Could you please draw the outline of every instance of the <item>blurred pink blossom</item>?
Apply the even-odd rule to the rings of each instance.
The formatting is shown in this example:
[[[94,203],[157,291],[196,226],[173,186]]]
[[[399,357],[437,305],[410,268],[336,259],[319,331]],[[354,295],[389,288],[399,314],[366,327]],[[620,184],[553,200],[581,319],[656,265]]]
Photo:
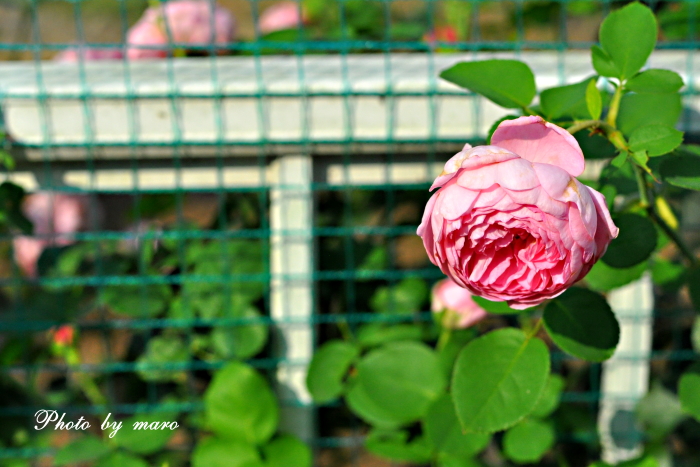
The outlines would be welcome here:
[[[262,34],[268,34],[277,31],[296,28],[305,22],[304,14],[300,14],[300,5],[296,2],[290,0],[286,0],[275,4],[264,10],[259,19],[258,25]]]
[[[444,26],[436,26],[433,30],[429,32],[424,35],[423,40],[428,43],[433,44],[436,42],[443,42],[454,43],[458,42],[458,38],[457,31],[452,26],[446,25]]]
[[[483,319],[487,316],[487,312],[474,301],[470,292],[449,279],[444,279],[436,284],[433,288],[432,295],[432,311],[436,313],[447,310],[449,318],[443,320],[443,326],[462,329],[472,326]]]
[[[232,40],[235,29],[235,20],[229,11],[206,0],[178,0],[169,2],[153,7],[149,7],[138,22],[127,32],[127,42],[130,47],[127,52],[128,59],[163,58],[167,56],[166,47],[169,43],[200,45],[215,44],[226,44]],[[138,46],[161,46],[153,49],[143,48]]]
[[[90,222],[89,198],[85,195],[72,195],[45,191],[32,194],[25,199],[22,208],[23,214],[34,224],[33,236],[18,236],[13,241],[15,260],[22,271],[29,277],[36,277],[37,271],[37,262],[43,251],[48,246],[64,246],[72,244],[74,240],[71,234],[83,230],[89,226]]]

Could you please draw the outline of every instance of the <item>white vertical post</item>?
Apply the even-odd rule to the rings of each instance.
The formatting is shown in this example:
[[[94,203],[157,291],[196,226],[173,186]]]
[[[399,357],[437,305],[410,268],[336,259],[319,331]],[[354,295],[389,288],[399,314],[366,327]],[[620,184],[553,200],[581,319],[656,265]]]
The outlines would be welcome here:
[[[284,359],[277,368],[277,391],[281,404],[281,416],[280,427],[282,431],[293,434],[306,441],[312,441],[315,433],[314,413],[305,381],[309,363],[313,352],[313,328],[312,324],[313,302],[313,244],[312,229],[313,225],[312,170],[311,157],[302,155],[280,156],[271,166],[270,220],[271,234],[271,318],[277,322],[274,345],[276,356]]]
[[[634,458],[642,454],[641,433],[636,423],[635,410],[637,404],[648,391],[649,379],[649,361],[651,349],[653,313],[653,290],[650,276],[646,273],[642,278],[609,294],[608,300],[620,323],[620,341],[614,356],[602,364],[601,397],[598,420],[598,425],[603,451],[603,460],[613,464]]]

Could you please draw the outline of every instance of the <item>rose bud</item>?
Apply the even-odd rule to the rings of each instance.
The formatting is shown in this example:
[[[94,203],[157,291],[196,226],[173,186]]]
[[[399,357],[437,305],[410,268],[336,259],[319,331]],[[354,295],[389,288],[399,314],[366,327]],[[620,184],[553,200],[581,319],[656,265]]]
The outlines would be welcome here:
[[[493,134],[490,146],[465,147],[445,164],[444,172],[436,179],[431,188],[441,187],[429,200],[417,232],[422,238],[430,260],[458,284],[474,294],[493,301],[506,301],[513,309],[524,309],[539,304],[558,295],[586,275],[593,265],[605,252],[610,241],[618,235],[618,229],[613,223],[603,195],[575,180],[584,170],[583,154],[577,142],[567,131],[535,115],[502,122]]]
[[[229,11],[205,0],[182,0],[168,2],[158,6],[150,7],[146,10],[141,18],[127,33],[127,43],[132,46],[161,46],[153,49],[134,47],[130,47],[127,52],[128,59],[134,59],[164,58],[168,55],[165,48],[169,43],[200,45],[214,44],[226,44],[231,41],[235,30],[235,21]]]
[[[258,21],[259,29],[262,34],[268,34],[277,31],[296,28],[300,25],[304,24],[305,20],[300,12],[300,8],[299,4],[293,1],[283,1],[275,4],[264,10]]]
[[[74,340],[75,334],[74,328],[70,324],[61,326],[53,332],[53,343],[58,346],[65,347],[71,346]]]
[[[435,284],[432,291],[432,311],[436,313],[447,312],[442,321],[442,325],[449,328],[462,329],[472,326],[483,319],[487,316],[487,312],[474,301],[470,292],[449,279],[444,279]]]

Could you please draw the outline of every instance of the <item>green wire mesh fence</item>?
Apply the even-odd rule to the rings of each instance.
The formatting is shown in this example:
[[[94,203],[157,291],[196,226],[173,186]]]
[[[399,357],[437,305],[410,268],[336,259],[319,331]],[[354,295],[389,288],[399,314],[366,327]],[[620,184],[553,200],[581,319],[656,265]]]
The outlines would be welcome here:
[[[0,3],[0,86],[5,149],[15,162],[5,177],[35,195],[23,210],[35,226],[32,236],[4,228],[0,280],[0,463],[13,466],[48,465],[67,439],[34,428],[36,411],[52,407],[70,417],[167,413],[185,428],[144,455],[149,465],[186,465],[202,425],[205,392],[216,371],[232,360],[243,360],[266,374],[275,384],[289,427],[313,446],[317,465],[376,465],[361,448],[363,426],[338,402],[314,408],[303,386],[303,375],[316,345],[347,333],[363,333],[366,339],[393,328],[415,333],[419,323],[430,324],[429,287],[443,275],[429,263],[415,233],[431,182],[445,161],[465,143],[481,141],[503,110],[437,79],[439,71],[457,61],[490,55],[518,57],[532,64],[541,86],[578,82],[593,73],[583,51],[596,42],[598,24],[607,12],[627,2],[600,1],[316,0],[287,3],[287,22],[273,27],[262,21],[276,2],[245,0],[199,2],[207,13],[181,31],[181,25],[160,20],[160,38],[144,40],[132,32],[149,3],[138,0],[7,1]],[[563,456],[574,467],[597,457],[600,448],[596,430],[601,368],[556,353],[552,364],[568,381],[556,425]],[[648,2],[660,18],[660,52],[651,59],[682,74],[685,81],[685,109],[680,125],[692,142],[699,130],[696,83],[699,5],[695,2]],[[650,366],[653,379],[668,384],[694,356],[689,343],[692,314],[671,278],[657,292],[652,353],[628,357]],[[689,422],[679,439],[679,465],[696,465],[698,428]],[[56,350],[58,331],[67,323],[76,331],[73,355]],[[686,230],[697,237],[693,198],[682,202]],[[620,430],[635,443],[639,434],[632,425]],[[231,13],[220,21],[217,7]],[[590,161],[590,177],[595,177],[596,161]],[[195,28],[209,31],[196,40]],[[498,326],[503,317],[484,324]]]

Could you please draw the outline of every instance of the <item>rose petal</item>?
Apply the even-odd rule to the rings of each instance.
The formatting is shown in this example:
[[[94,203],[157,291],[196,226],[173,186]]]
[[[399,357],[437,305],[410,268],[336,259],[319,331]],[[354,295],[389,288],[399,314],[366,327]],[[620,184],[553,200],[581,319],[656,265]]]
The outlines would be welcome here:
[[[492,136],[491,144],[504,148],[530,161],[555,165],[565,170],[572,176],[578,176],[583,172],[585,164],[583,154],[578,143],[572,135],[562,128],[547,122],[538,116],[529,116],[511,120],[502,121]]]
[[[479,146],[467,149],[467,144],[465,148],[450,159],[445,165],[443,172],[435,180],[430,189],[431,191],[437,187],[443,186],[455,176],[460,169],[475,169],[482,166],[519,158],[518,156],[502,148],[494,146]]]

